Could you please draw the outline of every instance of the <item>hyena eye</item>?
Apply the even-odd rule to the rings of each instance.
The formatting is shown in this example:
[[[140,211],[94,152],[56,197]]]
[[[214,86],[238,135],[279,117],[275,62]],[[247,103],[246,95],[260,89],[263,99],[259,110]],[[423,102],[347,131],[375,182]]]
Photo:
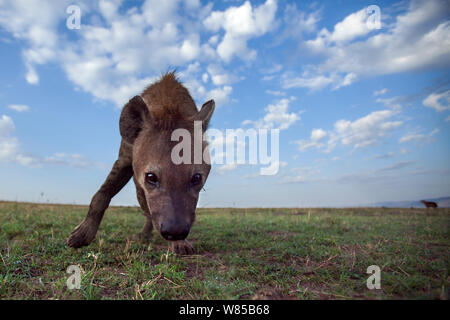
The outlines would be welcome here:
[[[156,174],[152,173],[146,173],[145,176],[145,181],[151,185],[156,186],[158,183],[158,176],[157,178]]]
[[[197,173],[193,175],[191,179],[191,185],[195,186],[196,185],[200,184],[202,182],[202,178],[201,174]]]

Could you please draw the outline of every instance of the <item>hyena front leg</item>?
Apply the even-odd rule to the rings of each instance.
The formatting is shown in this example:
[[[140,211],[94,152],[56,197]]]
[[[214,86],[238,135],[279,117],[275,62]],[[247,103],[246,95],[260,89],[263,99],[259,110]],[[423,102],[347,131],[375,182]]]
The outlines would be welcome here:
[[[138,184],[135,178],[134,179],[134,180],[136,188],[137,198],[144,215],[146,219],[145,223],[140,233],[139,232],[139,237],[142,239],[148,239],[150,236],[153,229],[152,219],[151,216],[150,211],[147,204],[144,191]]]
[[[115,162],[113,167],[107,178],[101,187],[91,200],[90,206],[86,217],[72,232],[67,242],[69,246],[76,248],[88,245],[91,243],[95,236],[105,211],[109,205],[111,200],[127,183],[131,178],[133,174],[133,170],[130,162],[122,160],[120,159]]]

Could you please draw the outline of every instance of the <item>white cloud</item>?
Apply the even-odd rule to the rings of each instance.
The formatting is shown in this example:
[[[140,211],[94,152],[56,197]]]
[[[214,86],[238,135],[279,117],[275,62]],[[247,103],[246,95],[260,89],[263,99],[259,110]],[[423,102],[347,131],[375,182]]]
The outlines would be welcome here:
[[[356,148],[364,147],[376,143],[380,138],[384,137],[390,133],[390,131],[402,125],[402,121],[387,121],[396,113],[392,110],[383,110],[379,111],[375,111],[367,115],[352,122],[344,119],[337,121],[334,126],[334,130],[335,136],[331,137],[329,143],[329,147],[332,147],[338,141],[344,145],[352,145]]]
[[[25,78],[31,85],[39,82],[39,66],[53,61],[61,65],[70,81],[77,87],[100,99],[112,101],[120,106],[154,80],[163,70],[200,61],[202,66],[196,77],[204,83],[194,89],[198,97],[203,97],[208,93],[220,93],[219,100],[226,101],[231,90],[231,83],[237,80],[235,75],[220,70],[213,75],[206,72],[202,64],[219,66],[237,56],[246,61],[256,56],[256,50],[247,46],[249,40],[266,34],[284,21],[284,28],[277,37],[282,37],[283,30],[289,29],[293,32],[316,32],[319,13],[306,14],[296,9],[296,5],[287,5],[280,21],[276,20],[277,4],[276,0],[267,0],[259,6],[253,5],[248,0],[239,6],[233,6],[220,11],[212,11],[212,2],[203,6],[199,0],[182,1],[178,0],[163,1],[148,0],[125,11],[121,9],[122,1],[79,2],[83,12],[96,14],[97,19],[82,19],[82,29],[70,31],[70,38],[58,28],[67,17],[65,10],[71,1],[18,1],[0,1],[0,26],[25,44],[22,54],[26,71]],[[450,22],[444,19],[449,15],[449,8],[444,1],[430,1],[413,1],[405,14],[398,16],[394,23],[372,33],[367,32],[362,17],[362,10],[351,14],[335,25],[330,31],[323,29],[312,40],[302,43],[324,56],[325,61],[316,66],[309,66],[299,77],[285,72],[282,81],[282,88],[306,88],[316,90],[330,86],[335,89],[350,85],[362,76],[449,66],[450,44]],[[273,80],[275,72],[280,72],[284,67],[280,64],[275,64],[265,72],[264,80]],[[202,44],[205,29],[212,32]],[[180,15],[180,7],[186,14]],[[314,41],[323,44],[314,46]]]
[[[327,133],[324,130],[320,129],[313,129],[311,133],[311,140],[314,141],[318,141],[325,137]]]
[[[352,40],[357,37],[362,36],[367,34],[372,30],[368,28],[366,21],[367,19],[366,8],[365,8],[357,12],[353,13],[348,16],[343,20],[335,25],[333,33],[330,36],[330,40],[336,42],[343,42]]]
[[[429,134],[425,134],[416,132],[409,132],[403,136],[399,139],[399,143],[404,143],[412,141],[415,141],[420,143],[431,142],[432,140],[432,136],[433,136],[439,132],[439,129],[433,129]]]
[[[280,64],[275,64],[270,67],[265,69],[263,69],[262,68],[261,73],[266,74],[272,74],[277,73],[283,69],[283,66]]]
[[[229,102],[229,97],[232,91],[232,87],[230,86],[224,86],[222,87],[213,89],[206,93],[205,97],[207,98],[204,100],[214,99],[216,104],[219,106],[223,105]]]
[[[168,23],[174,23],[178,18],[176,14],[176,11],[179,0],[168,0],[164,1],[154,0],[146,0],[142,7],[143,17],[145,21],[150,25],[155,27],[159,27],[164,25]],[[114,14],[117,12],[117,6],[114,10]]]
[[[350,85],[356,78],[356,74],[352,73],[342,74],[336,72],[332,72],[328,74],[319,74],[313,67],[313,70],[308,70],[304,72],[301,77],[292,77],[290,72],[283,74],[282,79],[282,86],[284,89],[295,88],[307,88],[313,91],[322,89],[330,85],[333,85],[333,90]]]
[[[282,130],[287,129],[297,121],[300,120],[300,115],[294,112],[290,113],[288,112],[290,100],[288,99],[282,99],[274,104],[269,104],[265,109],[266,113],[264,117],[260,119],[255,121],[249,120],[245,120],[243,123],[244,125],[249,124],[253,124],[257,128],[279,129]]]
[[[5,137],[11,134],[15,129],[15,128],[14,124],[12,120],[9,116],[3,115],[1,119],[0,117],[0,137]]]
[[[267,76],[263,76],[262,80],[265,81],[269,81],[274,79],[276,77],[273,75],[265,75]]]
[[[450,116],[448,116],[445,120],[446,122],[450,122]]]
[[[30,110],[29,106],[20,104],[10,104],[12,105],[8,105],[8,108],[15,111],[20,112],[25,112]]]
[[[293,87],[322,88],[332,83],[343,82],[339,77],[333,79],[332,74],[342,75],[353,74],[355,78],[410,71],[448,68],[450,64],[450,22],[447,18],[450,14],[450,6],[443,0],[418,1],[412,0],[406,13],[397,16],[395,22],[390,25],[385,25],[379,30],[371,32],[365,25],[365,9],[351,14],[335,25],[332,32],[322,29],[317,35],[315,39],[305,41],[305,46],[315,54],[324,57],[324,61],[317,65],[313,73],[307,77],[300,77]]]
[[[281,181],[281,183],[304,183],[309,181],[309,177],[308,176],[298,175],[296,176],[288,176],[284,177]]]
[[[147,0],[142,6],[142,14],[137,10],[131,9],[124,13],[118,13],[118,5],[112,6],[108,5],[101,12],[110,24],[106,26],[85,25],[79,30],[80,38],[76,46],[68,44],[64,49],[60,56],[61,61],[69,79],[84,90],[99,98],[114,101],[117,105],[121,106],[132,96],[139,93],[156,78],[164,66],[176,66],[191,62],[199,56],[201,51],[199,34],[194,30],[185,30],[176,12],[178,1],[166,1],[162,4],[158,2]]]
[[[17,138],[12,135],[15,129],[14,121],[8,116],[4,115],[0,118],[0,162],[7,162],[18,163],[22,165],[28,165],[30,166],[35,165],[36,162],[34,158],[27,155],[21,152],[19,142]]]
[[[372,156],[374,157],[368,158],[371,159],[387,159],[392,158],[396,155],[395,154],[394,152],[386,152],[388,153]]]
[[[410,132],[411,133],[408,133],[402,137],[400,138],[399,142],[402,143],[408,142],[414,140],[421,140],[425,139],[426,136],[423,134],[414,133]]]
[[[237,169],[238,166],[237,163],[231,163],[229,164],[225,164],[220,166],[218,169],[219,172],[225,172],[232,171],[236,169]]]
[[[283,176],[280,182],[281,183],[283,184],[288,183],[302,183],[316,181],[320,180],[318,178],[312,179],[312,177],[316,177],[320,174],[320,170],[318,168],[314,167],[296,167],[298,168],[293,168],[290,170],[291,174]]]
[[[27,72],[25,76],[26,81],[30,84],[38,84],[39,82],[39,77],[34,67],[28,64],[27,65]]]
[[[404,101],[404,97],[400,97],[396,96],[398,97],[384,98],[378,98],[377,97],[376,102],[381,103],[385,106],[393,110],[395,110],[400,111],[402,108],[401,102]]]
[[[207,68],[207,70],[214,85],[219,86],[227,85],[235,81],[235,77],[231,75],[222,68],[221,66],[217,65],[210,64]]]
[[[320,148],[324,145],[321,141],[327,134],[327,132],[321,129],[313,129],[311,133],[310,140],[305,140],[295,141],[294,143],[298,144],[299,148],[300,151],[304,151],[310,148]]]
[[[388,135],[394,129],[402,125],[402,121],[388,121],[398,112],[391,110],[383,110],[379,111],[375,111],[354,121],[343,119],[336,121],[333,130],[327,131],[320,129],[314,129],[311,133],[310,140],[300,140],[292,142],[299,145],[301,152],[311,148],[324,149],[325,143],[321,140],[328,135],[325,152],[329,152],[339,144],[346,146],[352,145],[356,149],[375,144],[382,138]]]
[[[17,138],[13,136],[15,130],[15,126],[13,120],[9,116],[3,115],[0,118],[0,162],[15,163],[25,166],[34,167],[40,167],[44,165],[53,164],[64,165],[81,168],[94,167],[105,168],[104,164],[93,162],[81,155],[77,154],[72,154],[56,153],[52,156],[46,157],[41,157],[28,154],[22,151],[20,144]]]
[[[402,162],[397,162],[393,164],[376,170],[375,172],[384,172],[398,170],[408,167],[416,163],[414,162],[416,161],[404,161]]]
[[[286,93],[281,91],[275,90],[266,90],[265,92],[271,95],[278,96],[285,96],[286,94]]]
[[[253,59],[256,55],[256,51],[250,50],[247,46],[247,42],[251,37],[260,36],[268,32],[272,25],[274,20],[277,8],[277,4],[275,0],[267,0],[265,3],[257,7],[253,8],[249,0],[238,7],[230,7],[223,11],[214,11],[204,20],[204,24],[207,29],[216,32],[222,29],[226,32],[222,40],[217,47],[217,52],[221,59],[228,62],[236,55],[243,59]]]
[[[322,75],[316,75],[318,76],[308,77],[305,76],[301,77],[289,78],[285,78],[282,85],[284,89],[295,88],[299,88],[303,87],[315,90],[316,89],[321,89],[327,86],[333,82],[333,80],[329,77]]]
[[[219,35],[214,35],[213,37],[212,35],[208,41],[209,44],[213,45],[213,46],[217,44],[219,40]]]
[[[45,157],[39,160],[41,165],[45,164],[62,165],[79,168],[83,168],[96,167],[103,169],[107,167],[104,164],[100,163],[93,162],[83,155],[77,154],[54,153],[52,156]]]
[[[210,64],[214,61],[222,62],[212,46],[219,41],[219,35],[214,35],[205,43],[201,43],[200,34],[204,29],[203,21],[211,14],[212,2],[203,6],[198,0],[181,1],[177,0],[163,1],[147,0],[125,11],[121,10],[122,1],[79,2],[83,13],[81,29],[64,32],[58,30],[59,24],[67,18],[65,10],[71,1],[41,1],[37,2],[21,0],[12,2],[0,2],[0,25],[14,37],[24,41],[23,59],[27,70],[25,77],[31,85],[39,82],[38,65],[53,62],[60,64],[71,82],[77,87],[99,99],[111,101],[120,107],[132,96],[139,93],[156,79],[162,72],[172,67],[182,66],[200,61]],[[197,98],[213,97],[220,103],[226,103],[232,91],[231,82],[236,81],[235,77],[225,72],[216,73],[210,77],[203,75],[203,81],[209,87],[200,86],[194,89]],[[274,6],[273,1],[269,0],[267,4],[252,9],[251,20],[255,28],[254,33],[250,33],[248,38],[264,34],[268,10]],[[205,72],[200,65],[199,70],[186,70],[185,73],[193,74],[200,79]],[[96,19],[84,18],[95,12]],[[180,7],[185,11],[183,16],[179,16]],[[67,32],[71,33],[70,41],[67,36]]]
[[[292,37],[298,41],[302,39],[304,33],[310,33],[316,31],[317,25],[320,19],[319,12],[315,11],[311,13],[307,13],[299,10],[298,11],[296,3],[291,4],[287,4],[284,11],[283,21],[285,26],[284,29],[279,36],[282,40],[288,37]]]
[[[215,99],[216,106],[220,107],[229,103],[233,89],[231,85],[226,84],[209,88],[209,85],[213,84],[211,80],[213,76],[221,75],[217,78],[215,78],[216,83],[228,83],[232,81],[236,81],[236,78],[226,72],[219,66],[211,65],[206,68],[212,72],[211,76],[206,72],[202,72],[202,68],[200,63],[197,61],[191,64],[184,70],[178,73],[179,76],[184,85],[188,88],[194,99],[201,103],[211,99]]]
[[[409,167],[414,166],[416,162],[414,161],[404,161],[400,162],[397,162],[387,166],[380,168],[364,172],[345,174],[333,180],[339,183],[351,183],[364,184],[366,187],[368,183],[381,183],[384,185],[389,182],[398,177],[397,172]],[[407,175],[415,174],[411,170]]]
[[[305,43],[312,49],[319,51],[323,50],[327,46],[334,44],[342,45],[358,37],[366,35],[371,32],[371,29],[367,27],[366,21],[367,19],[366,8],[365,8],[349,15],[335,25],[333,32],[330,32],[325,28],[320,31],[317,38],[313,40],[309,40]]]
[[[12,34],[15,38],[27,41],[29,46],[21,52],[22,53],[27,71],[26,76],[26,80],[31,84],[36,84],[40,81],[38,75],[35,69],[35,65],[40,65],[48,62],[55,58],[57,45],[57,29],[58,21],[65,16],[65,9],[70,1],[59,1],[55,2],[45,1],[33,1],[20,0],[16,1],[4,1],[0,2],[0,26]]]
[[[384,88],[383,89],[377,90],[373,92],[374,97],[375,96],[378,96],[386,94],[388,91],[388,89]]]
[[[450,90],[440,93],[432,93],[428,96],[422,102],[424,106],[432,108],[437,111],[440,112],[447,110],[450,110]]]
[[[0,161],[14,161],[18,152],[18,142],[16,138],[11,136],[11,135],[15,128],[14,124],[11,118],[5,115],[0,118]]]

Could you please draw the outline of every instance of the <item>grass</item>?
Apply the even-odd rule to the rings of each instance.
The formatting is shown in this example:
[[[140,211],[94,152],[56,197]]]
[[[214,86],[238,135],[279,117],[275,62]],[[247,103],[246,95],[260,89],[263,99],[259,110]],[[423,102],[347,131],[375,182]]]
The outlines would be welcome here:
[[[198,209],[196,222],[189,237],[198,254],[190,256],[177,256],[168,251],[168,243],[155,233],[149,242],[141,242],[136,236],[145,220],[137,207],[113,207],[108,209],[96,238],[90,246],[75,250],[68,247],[65,242],[72,229],[85,217],[87,206],[78,206],[0,202],[0,299],[7,299],[422,299],[448,299],[449,289],[450,240],[449,233],[450,210],[367,208],[333,209]],[[366,270],[369,265],[378,265],[381,269],[381,290],[369,290],[366,285],[367,277]],[[65,272],[69,265],[78,265],[82,271],[80,290],[69,290],[65,284],[69,275]]]

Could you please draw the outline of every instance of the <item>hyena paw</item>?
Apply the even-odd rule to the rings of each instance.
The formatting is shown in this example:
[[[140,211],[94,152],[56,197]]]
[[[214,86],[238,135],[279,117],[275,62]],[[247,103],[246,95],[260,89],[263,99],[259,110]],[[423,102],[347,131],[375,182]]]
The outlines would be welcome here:
[[[150,230],[150,232],[148,232],[142,231],[137,234],[137,240],[140,241],[146,242],[146,241],[150,240],[152,235]]]
[[[95,226],[91,223],[85,220],[74,229],[71,234],[67,241],[67,243],[70,247],[77,248],[89,245],[95,237],[97,230],[96,226]]]
[[[189,255],[194,254],[195,251],[192,245],[186,240],[182,240],[180,241],[175,241],[171,242],[172,250],[175,253],[181,255]]]

